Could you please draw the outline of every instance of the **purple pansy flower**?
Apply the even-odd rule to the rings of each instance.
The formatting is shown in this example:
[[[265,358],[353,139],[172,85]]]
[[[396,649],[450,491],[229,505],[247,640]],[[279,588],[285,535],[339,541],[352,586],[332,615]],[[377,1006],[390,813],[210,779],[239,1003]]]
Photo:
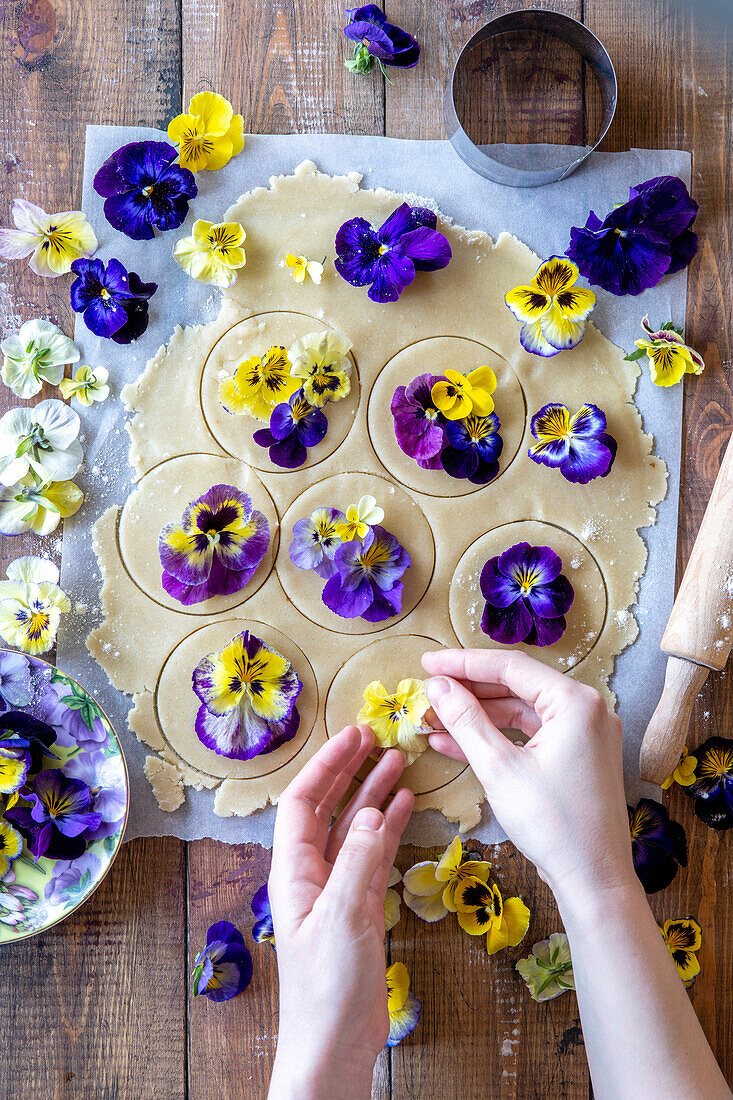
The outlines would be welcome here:
[[[71,305],[75,312],[81,313],[88,329],[97,336],[108,338],[119,344],[128,344],[143,334],[148,326],[148,301],[158,288],[156,283],[143,283],[135,272],[129,272],[119,260],[111,258],[105,266],[101,259],[80,259],[73,262],[71,268],[76,277],[70,288]]]
[[[697,761],[693,783],[684,788],[686,794],[693,798],[695,813],[708,827],[723,830],[733,827],[733,740],[714,735],[693,751]]]
[[[289,547],[289,556],[294,565],[301,569],[314,571],[317,575],[326,580],[336,572],[334,556],[342,541],[336,532],[336,525],[345,519],[344,513],[335,508],[324,507],[314,510],[310,517],[297,521],[293,526],[293,537]]]
[[[219,921],[208,928],[206,946],[196,955],[192,979],[194,996],[203,995],[215,1002],[228,1000],[244,991],[250,983],[253,972],[252,959],[241,934],[234,925],[227,921]]]
[[[561,637],[566,628],[565,615],[573,603],[574,591],[566,577],[561,574],[562,560],[550,547],[534,547],[525,541],[511,547],[500,555],[489,559],[483,567],[480,580],[481,591],[487,602],[483,614],[481,628],[492,639],[503,644],[514,645],[520,642],[540,646],[552,645]]]
[[[538,442],[529,448],[528,456],[539,464],[559,469],[563,477],[571,483],[585,484],[598,477],[605,477],[610,473],[617,450],[616,439],[606,432],[607,423],[605,415],[596,405],[586,403],[573,416],[564,404],[555,403],[545,405],[532,417],[530,426],[532,434]]]
[[[333,559],[337,571],[327,582],[322,593],[322,601],[336,614],[345,618],[361,617],[369,622],[379,622],[401,613],[403,585],[400,579],[411,564],[411,558],[393,534],[376,524],[368,529],[362,542],[356,540],[340,544]]]
[[[84,853],[86,846],[85,831],[94,832],[101,824],[102,816],[91,809],[91,794],[88,785],[80,780],[67,778],[59,769],[50,769],[40,773],[33,781],[25,797],[33,804],[29,807],[15,806],[5,811],[5,816],[27,839],[29,850],[35,859],[45,856],[54,859],[74,859]]]
[[[252,930],[253,937],[257,943],[268,942],[275,948],[274,928],[267,883],[265,883],[257,890],[252,899],[251,908],[256,920]]]
[[[447,444],[441,453],[441,462],[444,469],[450,476],[459,479],[464,478],[475,484],[485,484],[494,479],[499,471],[499,460],[503,447],[503,441],[499,433],[500,421],[494,412],[486,416],[471,415],[461,420],[447,421],[444,428]]]
[[[446,267],[451,259],[451,248],[445,236],[436,229],[437,217],[433,211],[403,203],[387,219],[379,229],[375,229],[366,219],[359,217],[349,220],[340,227],[335,240],[337,258],[334,262],[337,272],[352,285],[358,287],[370,284],[368,295],[371,300],[380,303],[397,301],[405,287],[414,280],[416,271],[433,271]]]
[[[302,389],[291,395],[288,402],[279,403],[272,411],[269,428],[256,431],[253,436],[254,441],[260,446],[269,448],[269,458],[275,464],[286,469],[294,469],[300,466],[306,461],[308,449],[320,443],[327,433],[328,421],[323,411],[312,406],[305,398]]]
[[[32,680],[30,662],[24,655],[10,652],[0,652],[0,711],[13,707],[26,706],[31,703],[35,692]]]
[[[571,228],[571,244],[565,252],[588,280],[617,295],[637,295],[658,284],[664,275],[676,272],[689,264],[697,251],[697,236],[690,228],[699,207],[690,196],[683,181],[673,176],[662,176],[651,179],[630,189],[629,201],[611,211],[602,222],[592,210],[588,216],[585,227]]]
[[[100,859],[91,852],[87,852],[75,860],[59,860],[54,863],[49,881],[44,888],[44,899],[53,905],[63,905],[67,907],[80,901],[88,894],[91,886],[100,873],[102,865]]]
[[[134,240],[153,240],[155,227],[164,231],[179,227],[187,216],[189,202],[197,193],[197,186],[191,170],[175,163],[179,152],[166,141],[146,140],[125,145],[110,156],[96,173],[93,182],[94,190],[105,199],[104,214],[112,226]]]
[[[252,507],[252,501],[247,494],[231,485],[217,484],[187,506],[180,522],[169,523],[161,530],[158,542],[159,557],[163,567],[162,586],[167,593],[185,606],[199,603],[216,596],[236,593],[245,587],[263,560],[270,543],[270,529],[265,515]]]
[[[445,442],[443,427],[445,420],[442,414],[434,404],[431,393],[433,385],[441,380],[441,376],[425,373],[418,376],[407,386],[400,386],[395,389],[391,404],[396,439],[402,451],[416,460],[422,469],[442,469],[442,464],[440,455]]]
[[[26,754],[29,774],[33,774],[40,770],[44,757],[56,759],[56,754],[50,749],[56,740],[56,732],[50,725],[28,713],[12,710],[0,715],[0,749],[10,750],[17,755]]]
[[[420,47],[415,38],[400,28],[388,22],[380,8],[373,4],[346,10],[350,20],[344,29],[345,36],[356,44],[353,59],[346,61],[346,67],[352,71],[366,73],[372,71],[376,59],[382,69],[384,65],[407,68],[417,64],[420,54]]]
[[[627,807],[631,835],[633,860],[635,871],[647,893],[654,893],[668,886],[676,876],[678,867],[687,865],[687,845],[685,831],[681,825],[671,819],[665,807],[652,799],[642,798],[635,808]]]
[[[114,835],[121,828],[126,812],[126,786],[125,769],[121,756],[117,754],[109,756],[98,750],[90,750],[70,758],[63,767],[63,773],[69,777],[81,780],[90,787],[93,810],[101,815],[101,821],[93,836],[94,840]],[[87,839],[92,840],[91,834],[87,834]]]

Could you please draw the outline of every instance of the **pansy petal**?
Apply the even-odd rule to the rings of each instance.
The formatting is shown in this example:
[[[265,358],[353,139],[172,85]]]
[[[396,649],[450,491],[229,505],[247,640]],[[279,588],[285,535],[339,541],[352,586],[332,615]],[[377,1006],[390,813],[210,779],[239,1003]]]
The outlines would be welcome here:
[[[572,322],[563,315],[557,305],[553,304],[540,321],[541,333],[547,343],[559,351],[572,349],[580,343],[585,333],[585,322]]]
[[[522,285],[514,288],[505,295],[505,302],[517,320],[531,323],[540,319],[550,306],[551,302],[547,294],[535,287],[527,285]]]
[[[430,272],[444,268],[449,264],[452,257],[451,247],[446,237],[439,231],[425,227],[421,227],[404,234],[401,238],[397,247],[400,254],[411,259],[416,269],[420,271]]]
[[[437,893],[426,895],[413,894],[407,888],[403,886],[403,897],[405,904],[423,920],[429,923],[435,923],[445,918],[448,914],[448,910],[443,901],[443,888],[439,889]]]
[[[558,354],[559,350],[549,343],[545,338],[542,331],[542,321],[538,320],[531,323],[524,323],[520,331],[520,345],[529,353],[538,355],[542,357],[551,357]]]
[[[574,286],[558,295],[555,303],[564,318],[568,321],[577,323],[586,320],[595,307],[596,303],[596,295],[589,289],[578,286]]]
[[[436,863],[432,861],[422,861],[406,871],[402,879],[403,884],[413,895],[424,896],[431,896],[442,891],[442,884],[436,877]]]

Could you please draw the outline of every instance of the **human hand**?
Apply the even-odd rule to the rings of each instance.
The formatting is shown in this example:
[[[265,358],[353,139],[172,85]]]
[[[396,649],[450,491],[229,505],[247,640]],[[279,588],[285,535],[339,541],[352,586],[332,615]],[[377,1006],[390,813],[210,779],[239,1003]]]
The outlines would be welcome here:
[[[433,678],[426,685],[427,696],[446,731],[429,736],[433,749],[470,764],[484,788],[495,816],[511,840],[535,866],[557,895],[580,886],[624,886],[635,883],[623,782],[621,724],[597,691],[519,652],[491,650],[445,650],[425,653],[422,664]],[[499,729],[519,729],[530,738],[525,745],[514,745]]]
[[[390,872],[415,800],[411,791],[401,788],[384,810],[380,810],[404,770],[405,758],[399,750],[387,750],[332,826],[331,817],[375,743],[370,728],[349,726],[320,749],[285,790],[278,805],[269,886],[280,982],[280,1010],[277,1052],[269,1094],[270,1100],[333,1100],[370,1098],[374,1064],[388,1037],[384,905]]]

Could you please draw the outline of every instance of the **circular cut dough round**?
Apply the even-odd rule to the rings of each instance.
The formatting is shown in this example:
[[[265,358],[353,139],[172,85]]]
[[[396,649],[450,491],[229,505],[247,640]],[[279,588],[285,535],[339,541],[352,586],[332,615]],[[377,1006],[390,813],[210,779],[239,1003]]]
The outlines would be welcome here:
[[[500,431],[503,441],[499,474],[492,484],[498,480],[518,453],[525,430],[526,406],[523,390],[512,368],[502,357],[485,345],[470,339],[446,336],[425,339],[403,349],[383,367],[371,391],[368,409],[368,428],[373,446],[384,467],[398,480],[409,488],[434,496],[451,497],[466,495],[491,486],[478,486],[465,479],[455,479],[442,470],[425,470],[401,450],[397,442],[390,406],[395,389],[400,385],[407,386],[416,376],[427,372],[438,375],[448,367],[466,374],[482,365],[489,365],[497,377],[497,387],[494,393],[495,411],[501,424]]]
[[[426,675],[420,662],[423,652],[443,647],[441,643],[430,637],[411,635],[398,635],[373,642],[349,658],[333,679],[327,694],[325,715],[327,736],[334,736],[345,726],[354,723],[363,703],[363,690],[372,680],[381,680],[388,690],[395,689],[401,679],[408,677],[423,679]],[[429,747],[406,769],[400,784],[411,788],[416,795],[428,793],[445,786],[466,770],[467,765],[442,756]],[[358,777],[363,779],[375,762],[369,761]]]
[[[201,406],[206,425],[218,444],[228,453],[244,461],[259,470],[281,474],[291,472],[270,462],[268,451],[253,441],[253,433],[268,425],[248,415],[232,415],[221,406],[218,396],[219,383],[225,376],[231,376],[239,363],[253,355],[263,355],[273,344],[288,347],[305,334],[332,329],[324,322],[308,315],[292,312],[270,312],[251,317],[233,326],[213,347],[204,365],[201,380]],[[354,424],[360,396],[358,370],[352,354],[351,392],[340,401],[328,403],[323,409],[328,421],[328,431],[322,442],[308,451],[308,455],[300,470],[317,465],[334,452],[343,441]]]
[[[142,477],[122,508],[118,529],[118,542],[121,559],[131,579],[143,592],[160,605],[190,615],[209,615],[238,607],[258,591],[270,573],[277,548],[279,535],[277,514],[273,501],[255,473],[240,461],[206,454],[186,454],[168,460],[155,467]],[[180,521],[185,508],[194,500],[204,494],[215,484],[230,484],[247,493],[251,497],[253,508],[264,513],[270,528],[270,545],[260,565],[244,589],[230,595],[214,597],[199,604],[185,606],[168,594],[162,587],[162,571],[158,550],[158,540],[161,529],[169,522]]]
[[[520,643],[510,648],[521,650],[563,671],[569,671],[585,658],[597,641],[605,622],[607,611],[607,596],[604,578],[594,557],[576,537],[560,527],[539,521],[517,521],[491,530],[471,545],[461,558],[451,581],[449,603],[451,621],[458,638],[466,648],[508,648],[494,641],[481,630],[481,622],[485,601],[480,589],[480,575],[485,562],[517,543],[526,541],[535,546],[549,546],[562,558],[563,572],[574,589],[575,598],[566,616],[567,629],[560,639],[551,646],[541,647]]]
[[[392,485],[380,476],[361,472],[336,474],[310,487],[289,506],[281,521],[282,534],[280,551],[276,563],[276,570],[288,598],[312,622],[338,633],[359,635],[377,632],[395,624],[411,612],[426,592],[433,573],[435,561],[435,547],[430,525],[418,504],[401,487]],[[300,569],[290,561],[289,550],[295,522],[308,516],[319,507],[335,507],[343,512],[367,493],[373,495],[386,514],[381,526],[395,536],[410,555],[412,563],[403,576],[402,613],[382,622],[370,623],[359,617],[350,619],[338,616],[322,602],[321,593],[326,582],[314,572]]]
[[[318,706],[318,691],[313,670],[302,650],[288,637],[273,627],[257,621],[231,618],[201,627],[183,639],[167,658],[162,668],[155,692],[155,712],[162,735],[177,755],[193,768],[208,775],[222,778],[253,779],[273,773],[293,759],[309,738],[315,723]],[[192,686],[193,671],[204,656],[219,651],[243,630],[248,630],[290,661],[304,686],[296,702],[300,717],[300,724],[295,737],[271,753],[260,755],[248,761],[232,759],[218,754],[201,743],[195,731],[195,719],[201,703]]]

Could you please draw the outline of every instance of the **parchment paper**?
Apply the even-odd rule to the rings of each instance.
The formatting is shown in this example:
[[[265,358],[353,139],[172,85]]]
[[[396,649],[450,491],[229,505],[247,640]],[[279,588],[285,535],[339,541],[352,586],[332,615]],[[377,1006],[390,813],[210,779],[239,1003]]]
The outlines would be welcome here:
[[[196,217],[217,221],[244,191],[268,183],[270,176],[290,172],[307,157],[328,173],[363,172],[365,184],[434,198],[443,213],[465,227],[485,230],[495,238],[503,229],[515,234],[541,256],[561,254],[569,242],[569,226],[581,224],[592,207],[602,216],[616,203],[627,199],[629,186],[661,174],[677,174],[689,184],[692,158],[688,152],[636,150],[620,154],[595,154],[568,180],[536,189],[512,189],[496,185],[476,175],[459,159],[448,142],[326,135],[248,136],[244,152],[220,172],[197,174],[198,194],[182,227],[148,242],[134,242],[114,231],[104,218],[101,199],[92,189],[92,177],[105,158],[126,142],[166,136],[148,128],[90,126],[86,135],[83,206],[100,240],[99,258],[115,257],[159,288],[151,303],[151,324],[141,339],[126,348],[93,336],[78,318],[74,335],[84,362],[108,367],[113,394],[105,404],[81,411],[85,465],[76,479],[85,492],[85,504],[64,526],[61,580],[75,607],[62,621],[57,664],[93,692],[115,725],[127,757],[131,779],[131,805],[126,837],[170,834],[187,840],[208,836],[232,843],[255,842],[270,846],[275,811],[270,807],[247,818],[217,818],[213,813],[211,792],[188,791],[186,804],[173,814],[160,811],[142,770],[146,750],[126,729],[130,698],[115,690],[85,648],[85,637],[99,619],[99,574],[89,538],[92,524],[109,505],[124,503],[130,486],[124,411],[118,398],[123,384],[133,381],[176,326],[211,321],[218,311],[219,291],[196,283],[181,271],[170,254],[175,239],[188,233]],[[634,802],[645,790],[637,775],[640,740],[662,689],[665,662],[658,646],[673,602],[681,444],[682,388],[657,389],[643,370],[636,398],[647,430],[656,437],[656,451],[669,467],[669,493],[658,509],[658,526],[642,531],[650,552],[635,611],[642,631],[635,644],[619,657],[611,685],[619,699],[619,712],[625,726],[625,773],[628,798]],[[637,299],[615,297],[597,289],[598,303],[593,319],[599,329],[617,344],[631,351],[646,311],[654,323],[685,324],[686,276],[683,271]],[[430,811],[414,816],[405,840],[425,846],[447,842],[455,831],[438,813]],[[485,805],[482,823],[471,835],[486,844],[503,840],[503,834]]]

